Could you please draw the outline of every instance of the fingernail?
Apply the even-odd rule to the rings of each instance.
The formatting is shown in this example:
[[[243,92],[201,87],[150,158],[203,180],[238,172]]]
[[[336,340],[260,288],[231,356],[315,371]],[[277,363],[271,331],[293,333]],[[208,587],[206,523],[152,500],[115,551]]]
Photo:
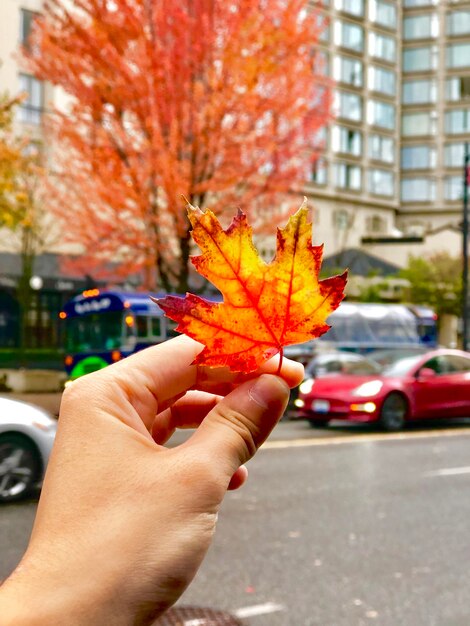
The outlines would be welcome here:
[[[277,376],[268,374],[262,374],[255,382],[248,392],[251,399],[264,409],[269,409],[273,407],[273,405],[278,405],[280,401],[285,401],[286,397],[288,397],[290,390],[288,386],[283,379]]]

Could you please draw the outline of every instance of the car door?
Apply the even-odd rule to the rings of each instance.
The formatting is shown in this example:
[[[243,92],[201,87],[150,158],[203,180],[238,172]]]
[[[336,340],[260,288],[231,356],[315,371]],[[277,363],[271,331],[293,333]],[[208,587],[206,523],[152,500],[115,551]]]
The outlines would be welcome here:
[[[429,418],[454,417],[459,415],[459,402],[456,396],[456,391],[459,385],[459,378],[454,372],[447,355],[437,355],[426,361],[417,373],[414,385],[415,407],[415,417]],[[431,377],[420,377],[420,372],[425,369],[434,371],[435,375]]]
[[[450,368],[448,375],[452,382],[453,403],[455,404],[455,408],[454,413],[456,417],[470,417],[470,357],[463,355],[449,355],[448,360]]]

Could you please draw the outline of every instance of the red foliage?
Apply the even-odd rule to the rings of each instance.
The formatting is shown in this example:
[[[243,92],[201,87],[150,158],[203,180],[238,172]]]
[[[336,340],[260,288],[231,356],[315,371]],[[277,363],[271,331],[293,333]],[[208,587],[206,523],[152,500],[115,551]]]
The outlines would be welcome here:
[[[28,62],[35,75],[60,87],[71,96],[66,112],[54,111],[50,129],[57,147],[53,160],[54,174],[51,178],[51,208],[63,223],[67,241],[81,244],[90,262],[119,262],[124,273],[144,269],[147,287],[186,290],[190,241],[185,200],[202,207],[210,206],[218,216],[238,206],[248,211],[255,230],[280,222],[292,206],[289,191],[300,191],[316,156],[315,136],[330,114],[330,89],[326,80],[314,75],[313,58],[319,30],[318,14],[303,0],[74,0],[47,0],[33,36]]]
[[[279,352],[281,356],[279,367],[280,371],[284,346],[307,341],[320,336],[330,329],[325,320],[339,305],[344,296],[347,272],[324,280],[318,280],[324,246],[311,246],[312,225],[308,218],[308,211],[305,202],[295,215],[291,216],[285,228],[277,230],[277,248],[275,257],[269,265],[262,260],[253,244],[252,231],[244,213],[240,211],[227,230],[223,230],[215,215],[210,211],[203,212],[193,206],[189,210],[189,218],[193,229],[191,234],[203,254],[192,258],[195,269],[223,293],[223,303],[211,302],[188,292],[185,297],[170,295],[154,301],[165,311],[166,315],[178,323],[177,330],[185,333],[206,346],[193,362],[214,367],[227,366],[234,371],[253,372],[267,359]]]

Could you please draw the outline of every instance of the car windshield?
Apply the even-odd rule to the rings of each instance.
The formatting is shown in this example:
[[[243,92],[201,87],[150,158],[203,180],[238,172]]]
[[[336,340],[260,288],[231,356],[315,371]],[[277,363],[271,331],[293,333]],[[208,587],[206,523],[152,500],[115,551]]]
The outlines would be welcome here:
[[[405,376],[410,373],[422,358],[422,354],[399,359],[385,366],[382,371],[382,376],[393,377],[398,377]]]

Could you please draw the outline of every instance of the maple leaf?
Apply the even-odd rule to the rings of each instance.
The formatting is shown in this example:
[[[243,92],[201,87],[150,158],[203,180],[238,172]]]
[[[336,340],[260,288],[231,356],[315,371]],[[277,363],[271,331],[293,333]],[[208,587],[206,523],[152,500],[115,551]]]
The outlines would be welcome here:
[[[344,296],[347,272],[324,280],[318,280],[324,246],[311,246],[311,224],[308,220],[308,211],[305,200],[301,207],[289,220],[285,228],[277,230],[277,249],[275,258],[268,264],[259,255],[252,241],[252,230],[244,213],[240,211],[227,230],[223,229],[213,213],[189,206],[188,214],[193,230],[191,234],[203,253],[191,259],[197,271],[216,286],[223,295],[223,302],[213,302],[189,293],[184,297],[170,295],[155,301],[171,319],[178,322],[177,330],[204,344],[205,348],[196,358],[194,363],[210,366],[228,366],[233,371],[248,373],[257,370],[260,364],[278,352],[282,354],[284,346],[304,342],[322,335],[331,327],[324,320],[337,308]]]

